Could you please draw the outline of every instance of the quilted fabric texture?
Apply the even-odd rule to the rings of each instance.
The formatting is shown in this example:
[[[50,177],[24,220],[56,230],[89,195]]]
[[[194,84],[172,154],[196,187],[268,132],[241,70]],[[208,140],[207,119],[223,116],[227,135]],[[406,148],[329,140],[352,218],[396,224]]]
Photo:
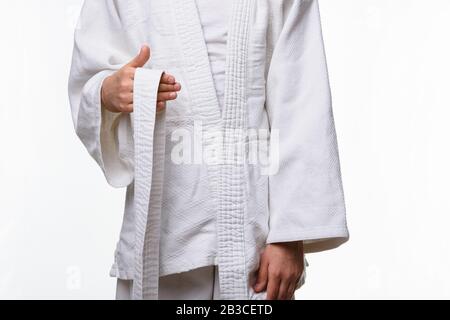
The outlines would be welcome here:
[[[224,299],[264,299],[264,295],[253,292],[252,286],[260,255],[267,243],[304,240],[307,253],[334,249],[348,240],[344,198],[339,166],[339,159],[318,4],[317,0],[232,0],[232,17],[229,25],[224,107],[219,106],[195,0],[175,0],[169,3],[163,0],[86,0],[76,33],[72,68],[69,83],[69,92],[75,129],[88,151],[101,167],[108,182],[115,187],[127,187],[124,218],[111,275],[123,279],[133,279],[136,284],[133,293],[134,299],[158,299],[158,283],[160,274],[181,272],[205,264],[215,263],[219,266],[220,296]],[[100,91],[103,79],[134,57],[143,43],[149,44],[153,53],[151,61],[137,73],[135,81],[135,98],[136,109],[134,114],[111,114],[100,107]],[[217,161],[188,166],[177,166],[170,158],[170,133],[176,128],[191,132],[196,123],[201,123],[202,147],[214,154]],[[183,89],[178,99],[169,105],[165,112],[156,113],[154,107],[158,83],[162,70],[175,75],[182,83]],[[248,132],[249,128],[268,132],[269,150],[275,165],[273,171],[265,172],[261,163],[249,163],[251,140]],[[204,257],[182,263],[170,257],[186,257],[201,246],[195,243],[199,238],[187,227],[176,227],[173,219],[186,219],[188,214],[200,231],[215,238],[217,246],[211,250],[201,249],[195,252]],[[165,237],[178,237],[187,244],[182,249],[164,248]],[[216,230],[203,228],[210,213],[216,220]],[[257,143],[268,139],[257,137]]]

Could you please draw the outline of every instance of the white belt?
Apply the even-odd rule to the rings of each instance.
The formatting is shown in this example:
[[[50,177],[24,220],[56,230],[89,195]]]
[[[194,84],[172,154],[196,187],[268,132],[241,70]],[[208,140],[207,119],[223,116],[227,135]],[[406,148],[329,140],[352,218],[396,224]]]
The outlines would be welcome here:
[[[135,264],[133,288],[133,299],[146,299],[157,300],[159,283],[159,253],[162,198],[164,171],[165,137],[165,112],[156,112],[157,97],[160,80],[163,72],[158,70],[142,69],[137,69],[134,82],[134,133],[135,167],[134,195],[135,201],[134,205],[135,217]]]

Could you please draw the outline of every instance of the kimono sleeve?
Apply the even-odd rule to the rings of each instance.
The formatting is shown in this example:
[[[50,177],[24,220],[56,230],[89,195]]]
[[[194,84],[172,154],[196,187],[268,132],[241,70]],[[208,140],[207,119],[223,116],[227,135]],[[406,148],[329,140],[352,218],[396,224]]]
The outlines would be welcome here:
[[[102,169],[109,184],[115,187],[125,187],[133,181],[134,171],[134,151],[132,114],[112,113],[101,107],[101,90],[104,79],[119,69],[137,54],[142,43],[132,38],[133,34],[126,28],[131,15],[126,12],[134,4],[118,0],[85,0],[75,33],[75,38],[71,70],[69,80],[69,95],[74,126],[77,134],[90,154]],[[146,73],[153,70],[145,69]]]
[[[304,241],[305,252],[323,251],[334,248],[348,240],[348,233],[336,135],[331,104],[331,98],[318,4],[316,0],[293,1],[280,35],[275,45],[267,77],[267,95],[266,106],[269,117],[271,131],[277,130],[278,134],[271,135],[271,148],[276,145],[279,161],[278,172],[269,176],[269,203],[270,217],[267,243]]]

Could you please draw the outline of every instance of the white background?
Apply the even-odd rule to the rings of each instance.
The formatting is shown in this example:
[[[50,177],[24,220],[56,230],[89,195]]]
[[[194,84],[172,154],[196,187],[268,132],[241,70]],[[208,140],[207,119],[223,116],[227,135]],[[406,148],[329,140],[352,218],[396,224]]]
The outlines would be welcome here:
[[[307,284],[297,295],[298,299],[325,298],[361,299],[376,298],[450,298],[450,124],[449,76],[450,72],[450,0],[320,0],[334,101],[334,108],[340,148],[351,240],[338,250],[309,256]],[[114,299],[115,281],[108,275],[122,217],[124,191],[111,189],[75,135],[70,116],[66,86],[71,57],[73,31],[82,0],[16,0],[0,2],[0,147],[0,298]]]

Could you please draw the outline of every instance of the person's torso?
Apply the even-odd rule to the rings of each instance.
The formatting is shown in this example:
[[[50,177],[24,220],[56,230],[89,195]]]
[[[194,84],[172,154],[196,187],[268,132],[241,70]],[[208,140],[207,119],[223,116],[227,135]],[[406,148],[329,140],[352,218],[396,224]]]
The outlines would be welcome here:
[[[199,130],[216,130],[219,118],[223,116],[226,82],[235,82],[235,77],[243,74],[237,73],[235,65],[227,66],[229,58],[238,54],[228,43],[233,8],[232,1],[202,0],[187,1],[178,7],[171,6],[169,11],[164,1],[159,0],[153,1],[141,0],[143,10],[135,10],[126,14],[127,31],[151,45],[152,51],[151,68],[164,70],[173,75],[183,86],[177,100],[169,102],[166,111],[166,154],[164,168],[164,187],[162,203],[160,266],[160,274],[165,275],[184,271],[214,263],[217,255],[216,240],[217,191],[213,186],[216,182],[210,166],[194,161],[195,145],[187,157],[193,162],[180,164],[173,160],[174,151],[179,143],[194,143],[193,139]],[[229,99],[228,103],[233,104],[241,98],[245,99],[247,113],[246,125],[250,128],[267,129],[269,125],[265,105],[265,84],[272,47],[280,30],[284,1],[257,0],[251,10],[247,35],[242,38],[235,33],[235,38],[243,41],[241,61],[245,70],[245,92]],[[262,175],[258,165],[248,165],[245,185],[252,190],[246,201],[248,212],[245,228],[250,238],[263,239],[268,232],[268,205],[265,196],[268,191],[267,177]],[[116,256],[118,270],[132,270],[134,237],[133,190],[129,188],[123,226]],[[249,251],[258,252],[262,243],[258,242]],[[175,139],[178,133],[189,134],[187,139]],[[235,28],[239,30],[242,22],[235,18]],[[112,272],[120,276],[128,273]],[[253,267],[251,259],[249,269]]]
[[[195,168],[193,172],[200,173],[192,176],[191,188],[183,190],[191,193],[191,200],[179,206],[184,210],[164,210],[162,219],[161,248],[160,256],[161,260],[161,274],[169,274],[209,265],[216,264],[217,243],[216,238],[216,215],[214,211],[204,200],[204,196],[209,191],[205,188],[208,184],[206,179],[207,175],[205,171]],[[196,0],[200,20],[207,49],[215,90],[219,104],[223,110],[224,99],[228,29],[231,6],[224,0]],[[187,165],[183,170],[191,171],[192,166]],[[173,198],[169,203],[178,203]],[[179,196],[178,200],[184,198]],[[177,187],[172,185],[172,189]],[[184,191],[180,189],[180,194]]]

